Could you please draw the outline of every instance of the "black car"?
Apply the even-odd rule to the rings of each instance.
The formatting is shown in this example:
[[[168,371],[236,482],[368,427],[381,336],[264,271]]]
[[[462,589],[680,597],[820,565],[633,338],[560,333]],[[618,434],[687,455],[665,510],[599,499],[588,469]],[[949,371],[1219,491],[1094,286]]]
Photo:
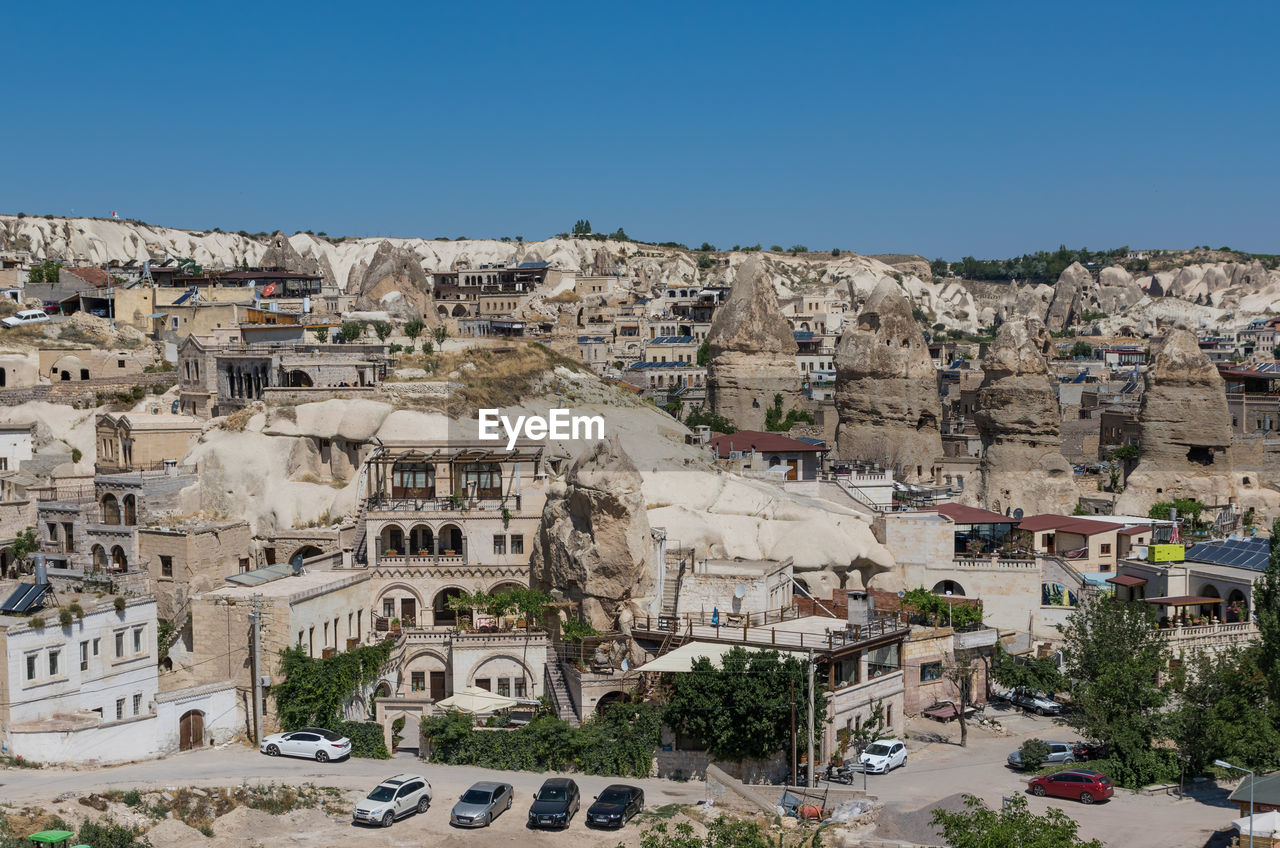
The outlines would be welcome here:
[[[580,792],[575,780],[564,778],[553,778],[545,781],[534,797],[528,816],[529,827],[568,827],[573,815],[580,809]]]
[[[640,788],[619,784],[615,784],[607,787],[600,795],[596,796],[594,803],[587,809],[586,820],[588,825],[603,827],[620,827],[643,810],[644,794]]]

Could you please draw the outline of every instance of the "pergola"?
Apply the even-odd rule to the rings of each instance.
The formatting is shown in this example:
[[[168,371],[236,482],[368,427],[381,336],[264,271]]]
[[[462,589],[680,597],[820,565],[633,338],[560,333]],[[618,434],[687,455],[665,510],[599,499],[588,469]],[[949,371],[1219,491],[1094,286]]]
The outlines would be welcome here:
[[[1180,595],[1145,599],[1146,603],[1160,606],[1174,611],[1170,618],[1185,617],[1187,608],[1196,608],[1198,614],[1205,614],[1221,618],[1220,612],[1216,607],[1224,602],[1222,598],[1192,595]],[[1204,607],[1214,607],[1206,611]]]

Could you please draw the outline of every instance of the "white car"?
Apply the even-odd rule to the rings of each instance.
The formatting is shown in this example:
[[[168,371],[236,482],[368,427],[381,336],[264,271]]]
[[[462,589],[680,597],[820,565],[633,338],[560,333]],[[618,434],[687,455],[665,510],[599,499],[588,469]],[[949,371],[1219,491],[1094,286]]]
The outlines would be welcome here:
[[[424,777],[407,773],[396,775],[381,782],[367,797],[356,804],[353,813],[353,820],[357,823],[376,824],[389,828],[395,820],[415,812],[424,814],[429,807],[432,797],[430,782]]]
[[[343,759],[351,754],[351,744],[349,739],[334,732],[319,728],[304,728],[293,732],[272,734],[264,738],[260,747],[261,752],[270,756],[289,756],[309,758],[321,762]]]
[[[42,309],[28,309],[16,312],[15,314],[4,318],[0,323],[7,328],[9,328],[50,321],[49,317]]]
[[[886,773],[892,769],[906,764],[907,756],[905,745],[900,739],[880,739],[870,744],[861,755],[859,761],[866,771],[872,773]]]

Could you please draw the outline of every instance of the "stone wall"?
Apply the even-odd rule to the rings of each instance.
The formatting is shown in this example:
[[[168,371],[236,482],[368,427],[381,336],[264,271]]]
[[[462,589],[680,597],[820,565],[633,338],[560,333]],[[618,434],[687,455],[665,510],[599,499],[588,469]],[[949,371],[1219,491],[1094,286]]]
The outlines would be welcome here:
[[[112,394],[129,390],[136,386],[149,387],[159,385],[167,388],[177,383],[177,372],[160,372],[156,373],[137,373],[126,376],[54,383],[22,388],[0,389],[0,405],[14,406],[35,401],[45,401],[83,408],[97,405],[97,393]]]
[[[260,398],[267,404],[306,403],[337,399],[373,399],[377,388],[370,386],[352,386],[350,387],[263,387]]]

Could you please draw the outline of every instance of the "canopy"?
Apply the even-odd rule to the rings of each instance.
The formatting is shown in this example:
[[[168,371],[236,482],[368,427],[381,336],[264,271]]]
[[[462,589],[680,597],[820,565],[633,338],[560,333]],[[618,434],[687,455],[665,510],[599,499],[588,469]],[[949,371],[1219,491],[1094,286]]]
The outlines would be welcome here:
[[[1263,838],[1276,838],[1280,833],[1280,811],[1270,811],[1256,814],[1253,818],[1253,836]],[[1232,826],[1243,836],[1248,836],[1250,825],[1250,818],[1246,816],[1232,821]]]
[[[738,645],[701,642],[694,641],[686,644],[643,665],[638,667],[638,671],[653,672],[666,672],[687,673],[691,671],[693,662],[700,657],[706,657],[715,665],[720,665],[722,657]],[[787,652],[785,648],[747,648],[747,650],[775,650]]]
[[[30,841],[40,843],[49,843],[62,842],[68,840],[74,835],[72,832],[63,830],[49,830],[31,834],[28,838]]]
[[[436,702],[436,706],[445,710],[452,710],[469,714],[490,713],[515,707],[519,702],[514,699],[498,695],[477,687],[466,687],[463,691]]]

